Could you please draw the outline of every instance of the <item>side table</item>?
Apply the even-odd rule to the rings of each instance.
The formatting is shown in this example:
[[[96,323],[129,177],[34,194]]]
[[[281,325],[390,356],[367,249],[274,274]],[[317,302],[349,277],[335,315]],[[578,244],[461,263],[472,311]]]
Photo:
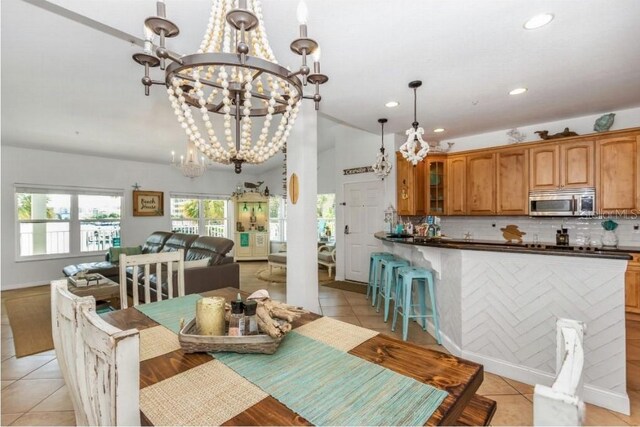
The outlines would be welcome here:
[[[80,297],[93,296],[96,301],[107,301],[113,308],[120,309],[120,286],[118,283],[107,278],[103,279],[107,281],[98,285],[92,285],[80,287],[76,287],[70,283],[68,285],[68,290],[72,293]],[[117,299],[117,305],[115,303]]]

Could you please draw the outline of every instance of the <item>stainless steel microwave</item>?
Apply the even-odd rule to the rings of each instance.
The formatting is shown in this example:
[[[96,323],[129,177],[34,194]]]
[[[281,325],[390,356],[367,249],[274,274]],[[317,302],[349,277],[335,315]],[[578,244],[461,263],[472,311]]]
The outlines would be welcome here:
[[[529,196],[529,216],[591,216],[595,214],[595,188],[580,188],[578,189],[546,190],[544,191],[530,191]]]

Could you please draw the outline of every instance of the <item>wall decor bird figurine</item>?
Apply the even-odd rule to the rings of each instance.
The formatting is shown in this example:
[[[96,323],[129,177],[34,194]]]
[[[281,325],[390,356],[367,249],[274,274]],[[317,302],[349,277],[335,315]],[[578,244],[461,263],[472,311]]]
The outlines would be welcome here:
[[[594,131],[599,132],[604,132],[609,130],[614,123],[615,113],[610,113],[603,115],[596,120],[594,124]]]
[[[569,128],[565,128],[564,131],[551,135],[549,135],[547,130],[537,131],[533,132],[540,136],[540,138],[544,140],[561,138],[573,136],[578,136],[577,132],[570,131]]]
[[[507,240],[507,243],[511,243],[513,239],[519,243],[523,242],[522,236],[526,235],[526,233],[519,230],[517,225],[510,224],[505,227],[500,229],[503,233],[503,237]]]

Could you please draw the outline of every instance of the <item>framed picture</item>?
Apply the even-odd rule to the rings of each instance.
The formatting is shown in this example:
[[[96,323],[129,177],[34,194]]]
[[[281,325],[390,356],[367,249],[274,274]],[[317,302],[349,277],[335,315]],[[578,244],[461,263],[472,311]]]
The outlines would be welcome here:
[[[164,207],[163,192],[147,191],[133,191],[133,216],[164,216]]]

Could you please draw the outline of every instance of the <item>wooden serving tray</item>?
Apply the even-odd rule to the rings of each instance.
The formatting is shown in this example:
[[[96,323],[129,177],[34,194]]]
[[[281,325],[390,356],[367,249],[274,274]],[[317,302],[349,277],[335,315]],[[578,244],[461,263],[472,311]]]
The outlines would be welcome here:
[[[178,335],[180,344],[184,352],[188,353],[203,352],[225,352],[274,354],[283,338],[273,338],[268,335],[263,334],[246,336],[215,336],[201,335],[197,334],[195,319],[193,319],[181,329]]]

